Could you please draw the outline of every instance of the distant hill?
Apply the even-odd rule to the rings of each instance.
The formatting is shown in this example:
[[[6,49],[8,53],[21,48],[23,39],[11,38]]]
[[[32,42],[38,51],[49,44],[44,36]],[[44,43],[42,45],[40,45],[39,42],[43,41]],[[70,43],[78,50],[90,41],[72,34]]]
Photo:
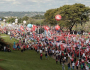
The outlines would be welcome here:
[[[10,16],[16,17],[20,17],[18,18],[25,16],[31,17],[37,15],[44,15],[45,12],[14,12],[8,11],[10,12],[0,12],[0,17],[12,17]]]

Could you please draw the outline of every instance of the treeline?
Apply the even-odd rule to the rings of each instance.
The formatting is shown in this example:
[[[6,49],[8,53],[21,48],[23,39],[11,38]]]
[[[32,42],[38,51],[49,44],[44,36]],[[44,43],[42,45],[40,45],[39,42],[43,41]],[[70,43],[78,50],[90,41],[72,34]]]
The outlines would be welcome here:
[[[26,16],[31,17],[37,15],[42,15],[46,12],[28,12],[30,11],[26,12],[22,11],[23,12],[16,12],[10,11],[6,12],[2,11],[1,13],[0,11],[0,17],[7,16],[12,16],[21,18],[22,17]]]
[[[27,24],[31,23],[30,24],[43,25],[44,23],[44,18],[45,20],[44,15],[38,15],[31,17],[25,16],[21,18],[17,18],[18,20],[18,24],[23,24],[24,19],[26,21],[26,25]],[[6,23],[11,23],[15,22],[16,17],[11,17],[6,19]],[[4,17],[2,20],[5,19]]]

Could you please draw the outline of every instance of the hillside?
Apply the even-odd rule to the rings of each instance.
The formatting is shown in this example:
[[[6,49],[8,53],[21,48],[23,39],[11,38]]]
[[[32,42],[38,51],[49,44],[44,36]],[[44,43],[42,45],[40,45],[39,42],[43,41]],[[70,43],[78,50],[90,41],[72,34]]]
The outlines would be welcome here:
[[[37,15],[44,15],[45,12],[14,12],[8,11],[10,12],[0,12],[0,17],[8,17],[12,16],[17,17],[21,17],[26,16],[31,17]]]

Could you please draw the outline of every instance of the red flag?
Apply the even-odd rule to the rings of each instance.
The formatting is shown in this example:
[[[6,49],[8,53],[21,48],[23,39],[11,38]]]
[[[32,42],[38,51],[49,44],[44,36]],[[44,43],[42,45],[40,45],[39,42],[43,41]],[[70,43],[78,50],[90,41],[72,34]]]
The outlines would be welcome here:
[[[37,25],[33,25],[32,29],[33,27],[33,31],[35,31],[37,27],[35,26]]]
[[[24,31],[24,29],[22,25],[20,28],[21,31]]]
[[[29,31],[32,29],[27,27],[26,26],[26,30]]]
[[[46,26],[43,28],[48,31],[50,29],[48,28],[50,27]]]

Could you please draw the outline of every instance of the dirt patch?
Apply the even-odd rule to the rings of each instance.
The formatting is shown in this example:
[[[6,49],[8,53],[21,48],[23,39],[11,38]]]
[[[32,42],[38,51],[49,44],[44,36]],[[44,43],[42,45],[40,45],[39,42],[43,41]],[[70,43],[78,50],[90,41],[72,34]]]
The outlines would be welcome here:
[[[2,69],[0,66],[0,70],[3,70],[5,69]]]
[[[3,61],[3,59],[0,59],[0,61]]]

